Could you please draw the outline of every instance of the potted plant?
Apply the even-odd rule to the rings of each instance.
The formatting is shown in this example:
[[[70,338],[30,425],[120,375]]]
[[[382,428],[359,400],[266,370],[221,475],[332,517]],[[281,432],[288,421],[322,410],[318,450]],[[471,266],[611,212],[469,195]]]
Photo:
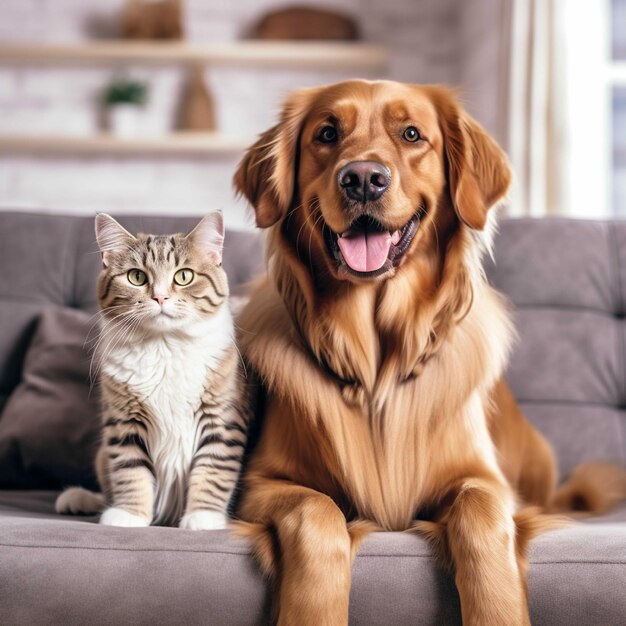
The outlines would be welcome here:
[[[108,130],[117,136],[126,137],[138,134],[141,107],[146,103],[148,92],[146,84],[136,80],[120,78],[113,81],[106,89],[104,95],[104,103]]]

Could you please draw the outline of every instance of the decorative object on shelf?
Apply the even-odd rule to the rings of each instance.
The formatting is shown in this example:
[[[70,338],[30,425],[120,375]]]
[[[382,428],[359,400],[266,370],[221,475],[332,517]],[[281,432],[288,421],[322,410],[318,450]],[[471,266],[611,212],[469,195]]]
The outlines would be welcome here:
[[[140,125],[141,109],[147,100],[148,93],[147,84],[132,79],[120,78],[113,81],[106,89],[104,95],[104,100],[107,128],[114,135],[120,137],[132,137],[139,134]]]
[[[204,67],[201,65],[196,65],[191,68],[187,82],[182,95],[179,118],[179,129],[186,131],[204,132],[215,130],[216,126],[215,119],[215,109],[213,99],[206,84],[204,74]]]
[[[252,37],[259,39],[296,40],[354,40],[359,39],[358,27],[354,19],[346,15],[333,11],[304,6],[294,6],[273,11],[262,18],[253,30]]]
[[[183,39],[183,13],[182,0],[128,0],[122,14],[121,30],[123,37],[130,39]]]

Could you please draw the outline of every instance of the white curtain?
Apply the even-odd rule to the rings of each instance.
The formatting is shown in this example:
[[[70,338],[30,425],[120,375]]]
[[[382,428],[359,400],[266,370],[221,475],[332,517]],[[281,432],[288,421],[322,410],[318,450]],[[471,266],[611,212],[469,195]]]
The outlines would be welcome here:
[[[566,0],[510,0],[510,59],[507,148],[515,174],[508,214],[542,216],[553,214],[567,214],[569,201],[567,185],[568,117],[568,91],[566,87],[567,33],[564,12]]]

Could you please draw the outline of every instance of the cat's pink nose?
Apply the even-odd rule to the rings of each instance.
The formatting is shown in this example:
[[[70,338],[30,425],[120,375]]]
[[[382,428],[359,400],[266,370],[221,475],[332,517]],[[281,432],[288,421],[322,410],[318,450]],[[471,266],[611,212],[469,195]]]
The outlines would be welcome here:
[[[156,301],[160,305],[162,306],[164,302],[164,301],[168,299],[168,297],[157,295],[158,296],[153,296],[152,299]]]

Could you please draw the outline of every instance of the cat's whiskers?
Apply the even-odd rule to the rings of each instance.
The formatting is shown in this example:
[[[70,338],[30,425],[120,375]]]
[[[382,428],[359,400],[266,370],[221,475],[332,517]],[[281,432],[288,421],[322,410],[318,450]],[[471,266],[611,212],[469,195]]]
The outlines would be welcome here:
[[[108,341],[104,348],[100,350],[101,341],[96,345],[90,367],[90,376],[93,380],[97,379],[103,364],[106,360],[109,354],[118,346],[120,342],[126,335],[130,334],[130,330],[136,322],[139,323],[145,318],[145,315],[140,315],[135,311],[124,318],[121,322],[114,324],[112,329],[108,332],[104,336]],[[99,359],[95,371],[92,376],[92,367],[95,359]],[[114,333],[112,337],[109,336]]]
[[[96,353],[102,341],[113,331],[118,328],[120,323],[122,323],[124,319],[128,317],[130,311],[125,311],[116,315],[112,318],[103,318],[98,322],[104,322],[100,324],[100,330],[98,334],[90,343],[96,342],[95,346],[89,349]]]
[[[133,319],[129,319],[123,321],[118,329],[105,346],[103,350],[96,352],[92,361],[92,366],[95,360],[96,362],[96,367],[92,377],[92,382],[98,379],[103,365],[106,362],[109,355],[119,344],[122,339],[127,335],[134,321]]]
[[[105,328],[93,350],[89,374],[92,384],[97,380],[102,365],[108,352],[108,347],[113,339],[117,337],[119,333],[124,331],[124,328],[128,325],[129,321],[126,317],[119,322],[112,322]],[[104,350],[100,350],[100,346],[106,342]]]
[[[89,349],[92,354],[90,361],[89,373],[90,387],[90,396],[96,383],[98,382],[97,375],[94,371],[94,363],[99,355],[99,347],[106,338],[120,326],[124,322],[116,322],[117,318],[125,317],[125,312],[116,316],[112,319],[108,319],[101,317],[93,324],[88,333],[87,338],[97,323],[99,326],[99,332],[89,343],[96,341],[96,345]],[[88,343],[86,338],[83,348]],[[118,305],[122,307],[127,305]],[[98,312],[102,315],[102,311]],[[100,323],[104,320],[103,324]]]
[[[101,322],[98,333],[94,339],[89,342],[96,341],[95,345],[91,349],[94,355],[97,353],[99,347],[104,340],[123,323],[124,319],[127,317],[127,313],[123,313],[111,319],[98,320]]]
[[[126,315],[128,311],[123,311],[111,318],[107,318],[104,314],[113,310],[122,308],[127,309],[132,305],[123,304],[121,305],[116,305],[112,307],[108,307],[106,311],[98,311],[91,316],[90,321],[95,317],[97,318],[91,325],[87,333],[83,347],[86,347],[89,343],[97,342],[101,335],[101,330],[103,326],[113,320],[117,319]],[[98,328],[99,332],[94,337],[90,338],[90,336],[95,328]]]

